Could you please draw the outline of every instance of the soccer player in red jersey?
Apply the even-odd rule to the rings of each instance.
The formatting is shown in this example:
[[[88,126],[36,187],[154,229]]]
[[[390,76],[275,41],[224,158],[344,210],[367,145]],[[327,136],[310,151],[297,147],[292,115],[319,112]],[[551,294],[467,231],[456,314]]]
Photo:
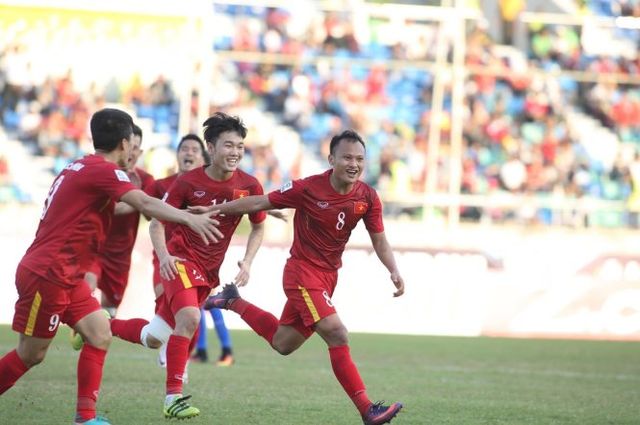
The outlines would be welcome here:
[[[157,180],[145,191],[151,196],[161,199],[165,194],[178,176],[209,163],[209,157],[202,140],[195,134],[188,134],[182,137],[177,147],[177,154],[178,172],[162,179]],[[210,312],[213,318],[215,314],[214,322],[216,331],[222,344],[223,355],[226,349],[230,352],[231,344],[229,334],[223,319],[219,310],[213,308]],[[157,255],[154,249],[153,256],[153,279],[154,291],[156,298],[156,313],[159,306],[159,298],[163,291],[160,274],[160,267]],[[166,367],[166,343],[160,347],[158,354],[158,364],[162,367]],[[206,327],[203,327],[204,317],[202,315],[198,343],[199,345],[201,340],[206,338]],[[165,240],[168,240],[173,230],[173,223],[165,223]]]
[[[75,423],[98,425],[110,423],[104,418],[96,416],[96,406],[105,355],[111,339],[108,321],[84,280],[84,273],[95,257],[110,226],[116,202],[123,201],[149,216],[188,225],[203,240],[217,241],[223,235],[214,227],[218,222],[206,216],[199,218],[185,211],[181,211],[147,195],[132,184],[124,170],[129,155],[133,121],[125,112],[114,109],[103,109],[93,115],[90,122],[95,154],[86,156],[68,165],[54,180],[45,203],[35,238],[17,267],[16,286],[19,297],[15,307],[13,329],[20,334],[17,348],[0,358],[0,395],[11,388],[21,376],[44,359],[47,350],[61,323],[66,323],[82,335],[85,343],[79,357],[77,379],[78,385]]]
[[[165,417],[184,419],[199,415],[199,409],[187,403],[190,396],[182,396],[184,373],[194,336],[198,328],[201,314],[200,308],[213,288],[219,285],[219,269],[223,261],[232,236],[241,219],[240,215],[218,217],[220,230],[225,236],[218,244],[207,246],[200,241],[195,233],[183,226],[175,226],[169,240],[165,241],[165,231],[160,221],[152,220],[150,231],[151,238],[160,262],[160,271],[163,288],[158,311],[150,323],[143,319],[111,320],[112,334],[125,340],[158,349],[163,343],[167,342],[166,367],[166,396],[163,410]],[[217,113],[205,121],[204,137],[206,141],[211,161],[208,166],[195,169],[178,177],[165,196],[167,203],[178,208],[217,205],[243,197],[263,194],[263,189],[258,180],[237,168],[244,154],[244,139],[248,130],[239,118]],[[249,278],[250,267],[263,238],[265,213],[261,211],[250,214],[251,227],[244,258],[239,264],[240,270],[234,279],[240,287],[245,285]]]
[[[121,302],[128,282],[132,251],[136,240],[140,218],[140,212],[130,207],[119,213],[117,209],[105,241],[98,253],[98,257],[90,269],[85,275],[85,279],[92,289],[99,288],[101,292],[101,304],[114,318],[117,308]],[[145,191],[154,183],[154,178],[148,173],[135,165],[143,151],[141,147],[142,139],[142,130],[134,123],[133,130],[133,135],[130,142],[131,148],[126,170],[129,179],[136,187]]]
[[[287,300],[280,319],[241,298],[235,285],[225,285],[223,291],[209,298],[204,308],[225,308],[238,313],[247,324],[281,354],[287,355],[296,350],[316,331],[329,346],[329,354],[334,374],[359,411],[366,425],[388,423],[402,407],[402,403],[394,403],[388,406],[371,402],[366,393],[364,384],[350,355],[347,330],[341,321],[331,300],[337,281],[337,273],[342,264],[341,257],[352,230],[361,219],[365,223],[377,256],[387,269],[396,288],[394,297],[404,294],[404,282],[398,270],[393,253],[384,233],[381,203],[374,189],[359,180],[365,164],[365,146],[361,137],[354,131],[348,130],[332,138],[328,160],[332,168],[321,174],[287,183],[282,188],[267,195],[253,196],[205,209],[194,208],[198,211],[217,211],[225,216],[255,212],[275,208],[294,208],[294,241],[283,273],[283,285]]]
[[[205,165],[209,160],[203,141],[195,134],[188,134],[182,137],[177,147],[177,154],[178,172],[161,179],[157,179],[145,190],[147,194],[156,198],[162,199],[170,187],[179,176],[187,172]],[[153,277],[154,292],[157,300],[163,291],[160,275],[160,268],[158,259],[154,249],[153,256],[153,264],[154,268]],[[168,240],[173,231],[174,223],[164,223],[165,233],[165,239]]]

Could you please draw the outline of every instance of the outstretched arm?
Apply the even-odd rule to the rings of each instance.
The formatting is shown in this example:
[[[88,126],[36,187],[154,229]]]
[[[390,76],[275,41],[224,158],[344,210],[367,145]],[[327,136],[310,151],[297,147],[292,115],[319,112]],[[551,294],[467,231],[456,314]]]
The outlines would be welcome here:
[[[120,215],[132,213],[138,210],[135,209],[135,208],[125,202],[119,202],[115,204],[114,214],[116,215]]]
[[[374,233],[369,232],[373,248],[380,260],[390,273],[390,277],[397,290],[394,294],[394,298],[400,296],[404,293],[404,282],[398,270],[394,255],[384,232]]]
[[[217,220],[213,219],[206,214],[202,215],[194,215],[184,210],[180,210],[173,207],[156,198],[151,197],[141,190],[136,189],[123,194],[120,200],[132,206],[146,216],[152,217],[161,220],[175,222],[181,224],[186,225],[201,236],[205,243],[216,242],[223,237],[222,233],[215,227],[220,224]]]
[[[260,223],[251,223],[251,231],[248,237],[245,253],[243,260],[237,262],[240,269],[235,279],[236,286],[243,286],[247,284],[250,276],[250,268],[257,251],[261,244],[264,233],[264,221]]]
[[[274,208],[269,200],[268,195],[252,195],[221,204],[204,207],[199,206],[189,207],[189,211],[196,213],[203,213],[216,212],[217,214],[234,215],[250,214],[258,211],[269,210]]]

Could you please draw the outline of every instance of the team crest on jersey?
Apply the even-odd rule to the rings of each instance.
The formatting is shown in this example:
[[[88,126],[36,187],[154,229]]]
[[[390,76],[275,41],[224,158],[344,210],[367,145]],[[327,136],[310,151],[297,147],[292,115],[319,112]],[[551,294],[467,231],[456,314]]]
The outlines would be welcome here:
[[[243,198],[249,196],[249,190],[234,189],[233,192],[233,200]]]
[[[326,209],[329,205],[330,204],[326,201],[318,201],[316,205],[322,209]]]
[[[118,169],[114,170],[114,171],[118,180],[124,182],[130,182],[130,181],[129,177],[125,171]]]
[[[292,189],[293,185],[293,181],[289,181],[280,187],[280,192],[283,193],[288,190]]]
[[[196,191],[194,192],[194,196],[195,196],[199,198],[203,197],[204,196],[206,192],[204,191]]]
[[[354,202],[354,213],[357,214],[365,214],[368,209],[368,204],[365,202],[358,201]]]

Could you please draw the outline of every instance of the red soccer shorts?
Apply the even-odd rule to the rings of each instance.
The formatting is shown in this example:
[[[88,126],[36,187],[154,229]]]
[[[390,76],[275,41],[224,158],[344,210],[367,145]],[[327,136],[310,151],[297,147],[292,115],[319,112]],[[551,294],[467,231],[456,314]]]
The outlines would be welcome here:
[[[67,288],[52,284],[42,277],[19,265],[16,272],[16,286],[19,297],[15,305],[15,312],[12,326],[13,330],[28,336],[43,338],[54,338],[60,323],[65,323],[72,327],[80,320],[89,314],[101,309],[99,303],[91,294],[91,290],[83,279],[79,279],[73,287]]]
[[[326,271],[313,267],[302,261],[289,258],[285,266],[283,276],[283,285],[287,300],[280,319],[280,324],[293,327],[307,338],[314,332],[313,326],[321,319],[336,313],[335,308],[331,300],[337,281],[337,271]]]
[[[205,275],[195,263],[188,261],[179,261],[175,263],[179,273],[171,280],[162,279],[164,293],[160,296],[158,300],[157,314],[165,320],[171,327],[175,327],[175,313],[185,307],[193,307],[200,308],[210,293],[212,288],[206,279]]]
[[[97,285],[102,292],[102,293],[110,302],[114,306],[118,307],[121,302],[128,283],[130,264],[122,265],[111,264],[103,260],[102,263],[102,272]]]

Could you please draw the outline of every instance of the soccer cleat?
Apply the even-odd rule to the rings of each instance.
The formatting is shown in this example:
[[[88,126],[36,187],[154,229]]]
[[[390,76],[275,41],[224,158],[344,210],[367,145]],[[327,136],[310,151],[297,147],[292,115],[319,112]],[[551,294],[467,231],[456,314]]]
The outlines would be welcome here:
[[[220,357],[216,363],[216,366],[221,367],[228,367],[233,365],[234,363],[234,359],[232,355],[230,354],[225,354]]]
[[[195,353],[191,356],[191,360],[195,362],[206,363],[208,360],[208,354],[206,349],[201,348],[197,348]]]
[[[69,338],[71,346],[74,350],[79,351],[83,346],[84,342],[82,336],[78,333],[72,328],[70,328]]]
[[[74,350],[79,351],[83,347],[84,343],[83,337],[72,328],[70,328],[70,332],[69,337],[71,346]],[[112,319],[111,315],[107,309],[102,309],[103,314],[107,317],[108,321]]]
[[[371,405],[367,411],[362,417],[364,425],[376,425],[388,423],[393,419],[402,408],[404,406],[398,402],[394,403],[389,406],[384,406],[382,401],[375,403]]]
[[[172,403],[164,406],[164,414],[165,418],[188,419],[199,415],[201,410],[188,404],[187,400],[191,398],[191,394],[187,396],[175,398]]]
[[[210,310],[214,308],[228,309],[232,303],[240,297],[236,284],[230,283],[230,284],[226,284],[220,292],[212,296],[208,297],[203,306],[204,310]]]
[[[100,416],[96,416],[95,418],[82,422],[78,422],[78,421],[77,417],[75,423],[77,425],[111,425],[107,418]]]

